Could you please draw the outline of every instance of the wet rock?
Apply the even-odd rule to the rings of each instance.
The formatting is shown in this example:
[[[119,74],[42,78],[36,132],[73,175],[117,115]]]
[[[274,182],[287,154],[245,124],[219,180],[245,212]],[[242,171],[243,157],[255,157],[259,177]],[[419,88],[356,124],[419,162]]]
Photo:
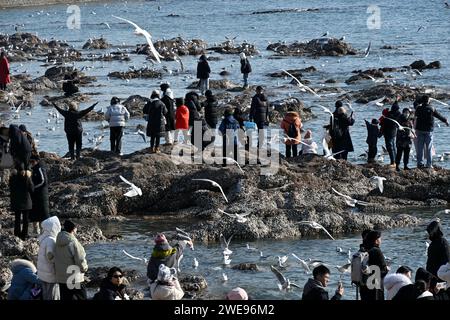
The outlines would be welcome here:
[[[124,52],[109,52],[111,53],[101,54],[91,54],[87,56],[84,60],[87,61],[103,61],[107,62],[114,61],[131,61],[131,59],[128,53]]]
[[[297,42],[290,44],[277,43],[271,44],[267,47],[267,50],[273,51],[282,56],[333,56],[356,55],[357,51],[348,44],[343,41],[333,38],[321,38],[312,40],[306,43],[301,42]]]
[[[333,84],[339,82],[336,80],[331,78],[329,79],[328,79],[324,82],[326,83]]]
[[[225,70],[224,70],[220,72],[219,75],[224,76],[229,76],[231,73]]]
[[[82,72],[78,70],[71,66],[55,66],[46,70],[44,76],[50,80],[54,82],[58,83],[58,87],[62,88],[62,81],[66,75],[71,75],[75,70],[78,74],[78,78],[77,78],[79,82],[77,85],[81,85],[81,86],[89,84],[97,80],[96,79],[96,78],[91,76],[87,76]]]
[[[426,66],[426,64],[424,60],[417,60],[410,64],[410,67],[413,69],[421,70],[425,68]]]
[[[24,242],[20,239],[17,237],[7,233],[2,233],[4,234],[0,234],[0,251],[2,256],[18,256],[23,254],[24,250]]]
[[[312,113],[310,109],[305,109],[303,102],[296,98],[285,98],[287,99],[277,100],[270,103],[274,110],[270,114],[270,121],[273,123],[279,122],[283,118],[285,113],[291,108],[298,112],[302,120],[302,121],[306,121],[312,119]]]
[[[104,278],[106,278],[108,272],[112,266],[105,266],[102,267],[89,268],[85,275],[89,279],[86,283],[86,287],[91,288],[101,287],[100,286]],[[121,268],[124,276],[128,284],[133,282],[140,276],[136,270],[129,270]]]
[[[207,288],[208,285],[205,278],[203,276],[199,275],[182,275],[178,279],[183,290],[189,292],[197,292],[202,291]]]
[[[240,86],[234,83],[233,84],[230,80],[224,79],[220,79],[222,80],[210,80],[209,84],[210,88],[210,89],[219,90],[232,90]],[[187,87],[187,89],[197,89],[198,87],[199,81],[194,81],[192,84]]]
[[[123,103],[130,113],[131,118],[132,117],[142,117],[143,115],[143,109],[146,103],[150,101],[150,99],[139,95],[133,95],[129,97],[123,102]]]
[[[146,78],[161,78],[163,74],[159,71],[154,70],[146,68],[142,68],[138,70],[129,70],[125,72],[119,72],[117,71],[109,73],[108,76],[110,77],[122,79]]]
[[[256,264],[252,263],[242,263],[237,265],[236,265],[232,267],[233,270],[250,271],[260,271],[259,267]]]
[[[45,95],[40,103],[41,106],[49,107],[53,107],[53,103],[57,104],[58,106],[63,108],[64,109],[69,106],[70,103],[74,103],[78,106],[82,103],[88,102],[90,101],[90,97],[88,95],[79,93],[73,95],[69,97],[63,96],[51,96]],[[92,115],[88,114],[85,119],[91,119]]]
[[[290,8],[286,9],[280,9],[264,10],[252,12],[253,15],[260,14],[265,14],[284,13],[291,13],[306,12],[319,11],[319,9],[317,8],[309,8],[305,9],[299,8]]]
[[[303,77],[303,73],[307,73],[316,72],[317,70],[314,66],[310,66],[310,67],[299,69],[291,69],[285,70],[288,72],[299,79]],[[288,77],[286,73],[282,71],[279,71],[275,72],[268,74],[268,76],[273,77]]]
[[[99,38],[97,39],[90,39],[84,44],[82,48],[85,49],[106,49],[112,46],[103,38]]]
[[[168,40],[163,40],[154,42],[154,46],[160,55],[169,60],[173,60],[175,55],[181,56],[188,55],[200,55],[204,53],[207,46],[207,43],[204,41],[199,39],[185,40],[180,37],[176,37]],[[137,45],[136,53],[140,54],[144,54],[152,56],[149,46],[147,44],[143,45]]]
[[[216,52],[222,54],[239,54],[242,52],[249,56],[259,54],[258,50],[257,50],[255,45],[244,42],[241,44],[236,44],[235,45],[234,40],[228,40],[216,46],[210,47],[207,50]]]
[[[356,73],[357,72],[358,74],[352,76],[345,81],[345,83],[350,84],[362,80],[373,80],[373,78],[385,78],[384,74],[381,70],[377,69],[372,69],[363,71],[357,70],[360,72],[354,71],[352,72]]]
[[[99,227],[95,226],[89,226],[79,225],[77,228],[77,238],[79,241],[83,246],[97,242],[107,240],[107,239],[103,234],[102,230]]]
[[[393,50],[398,48],[398,47],[390,45],[382,45],[384,46],[380,47],[380,49],[385,50]]]
[[[36,92],[34,91],[39,91],[54,90],[59,88],[59,86],[48,78],[44,76],[35,79],[22,82],[22,86],[24,90],[31,91]]]
[[[441,64],[440,61],[434,61],[430,63],[424,68],[427,69],[439,69],[441,68]]]

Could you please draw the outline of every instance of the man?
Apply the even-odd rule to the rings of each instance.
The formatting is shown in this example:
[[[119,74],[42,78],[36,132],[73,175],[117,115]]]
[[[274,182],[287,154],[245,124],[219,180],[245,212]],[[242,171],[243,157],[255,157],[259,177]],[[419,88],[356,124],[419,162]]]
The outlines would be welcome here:
[[[172,145],[174,141],[175,119],[175,112],[176,108],[174,95],[168,83],[164,83],[160,85],[163,97],[162,95],[161,101],[165,104],[167,111],[165,117],[166,121],[165,140],[165,145]]]
[[[64,230],[59,233],[56,240],[55,255],[55,262],[56,280],[59,284],[60,290],[60,296],[61,300],[86,300],[87,297],[84,280],[84,274],[88,269],[85,250],[75,237],[77,229],[74,223],[67,219],[64,224]]]
[[[437,272],[440,267],[444,265],[450,261],[450,248],[448,242],[445,238],[442,231],[441,227],[438,221],[432,221],[427,227],[427,232],[431,241],[427,253],[428,256],[426,266],[426,270],[435,276],[437,276]]]
[[[348,117],[347,111],[343,105],[342,101],[338,100],[335,104],[335,110],[333,113],[333,117],[330,117],[330,133],[332,141],[332,149],[333,153],[338,153],[335,155],[335,159],[342,159],[347,160],[348,154],[349,152],[353,152],[354,150],[350,133],[349,126],[353,126],[355,120],[353,117],[353,111]]]
[[[211,70],[205,54],[201,55],[197,66],[197,77],[199,80],[199,86],[201,93],[201,95],[204,95],[207,89],[208,91],[209,87],[209,76],[211,72]]]
[[[244,84],[243,88],[245,89],[248,88],[248,76],[252,71],[251,65],[249,61],[244,52],[243,51],[240,55],[241,72],[243,75]]]
[[[330,300],[329,297],[328,293],[325,289],[329,283],[330,275],[330,271],[325,265],[320,265],[313,270],[313,279],[309,279],[307,283],[305,284],[302,297],[302,300],[309,301],[315,301]],[[340,300],[344,293],[344,289],[341,283],[340,283],[334,295],[331,300]]]
[[[417,168],[424,168],[423,160],[424,152],[424,147],[427,161],[425,167],[432,169],[432,147],[433,141],[434,119],[435,117],[442,121],[448,126],[449,126],[448,120],[438,112],[435,108],[430,105],[430,100],[429,96],[423,96],[421,100],[421,104],[417,108],[415,112],[416,122],[416,127],[415,125],[417,140]]]
[[[269,122],[269,103],[267,97],[265,96],[263,87],[257,86],[256,90],[256,94],[252,97],[249,119],[251,122],[255,122],[259,131],[258,137],[258,146],[260,146],[259,142],[264,140],[264,134],[263,130],[268,126]]]
[[[392,105],[390,110],[384,118],[382,122],[382,132],[384,136],[385,140],[386,148],[388,152],[390,160],[390,167],[395,167],[395,162],[397,153],[396,144],[397,128],[397,124],[391,120],[399,121],[401,114],[399,110],[399,105],[397,101]]]
[[[123,129],[125,125],[127,120],[130,118],[130,114],[125,106],[120,103],[120,99],[117,97],[113,97],[111,100],[111,104],[108,108],[105,114],[105,118],[109,123],[110,129],[110,133],[111,151],[122,156],[121,149],[122,144],[121,141],[123,134]]]
[[[429,288],[432,280],[434,276],[423,268],[418,268],[416,272],[415,279],[415,283],[406,285],[401,287],[396,294],[392,298],[393,301],[415,301],[423,292],[415,285],[418,283],[425,282],[427,288]]]

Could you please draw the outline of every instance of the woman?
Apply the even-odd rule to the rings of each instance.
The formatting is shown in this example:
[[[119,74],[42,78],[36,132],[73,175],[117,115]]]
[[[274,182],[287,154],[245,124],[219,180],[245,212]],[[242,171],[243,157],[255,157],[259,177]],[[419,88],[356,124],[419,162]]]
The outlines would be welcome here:
[[[157,279],[150,286],[150,291],[152,300],[180,300],[184,297],[184,293],[176,276],[176,269],[167,267],[163,263],[159,266]]]
[[[391,300],[398,292],[404,286],[412,284],[411,278],[412,270],[408,267],[402,266],[393,274],[388,274],[384,279],[384,287],[386,290],[387,295],[386,296],[386,300]]]
[[[292,156],[295,157],[298,155],[298,144],[300,144],[301,138],[301,131],[302,123],[300,117],[298,113],[293,110],[295,109],[290,108],[285,115],[281,123],[281,127],[283,130],[286,138],[284,142],[286,146],[286,159]]]
[[[32,174],[31,171],[19,171],[12,169],[9,181],[10,191],[10,199],[11,211],[13,211],[15,215],[14,230],[14,235],[24,240],[28,239],[28,232],[29,212],[32,208],[32,202],[31,195],[35,189],[31,178]],[[22,227],[20,226],[22,221]]]
[[[332,122],[330,122],[330,132],[332,144],[332,149],[333,153],[339,153],[335,155],[335,159],[342,159],[347,160],[348,154],[349,152],[353,152],[354,150],[349,130],[349,126],[353,126],[355,120],[353,117],[353,112],[348,116],[344,107],[341,101],[337,101],[335,105],[337,107],[333,113]]]
[[[125,279],[123,273],[121,269],[117,267],[114,267],[109,270],[106,278],[102,282],[100,286],[100,291],[95,294],[93,298],[95,300],[130,300],[129,296],[127,295],[125,290],[126,288]]]
[[[302,149],[301,153],[304,155],[307,154],[317,154],[317,150],[318,148],[317,143],[313,141],[312,137],[312,133],[311,130],[307,130],[303,139],[302,144]]]
[[[41,282],[36,274],[37,270],[33,263],[31,261],[23,259],[16,259],[11,262],[11,271],[13,275],[10,288],[8,290],[8,300],[33,300],[32,290],[34,286],[39,286]]]
[[[27,170],[29,169],[29,163],[32,152],[32,148],[30,142],[17,125],[10,124],[9,129],[10,151],[11,155],[14,160],[15,167],[18,171]]]
[[[5,53],[3,50],[0,55],[0,90],[6,91],[6,85],[10,83],[11,82],[10,75],[9,63]]]
[[[252,71],[252,69],[249,61],[244,52],[243,51],[240,55],[241,72],[243,75],[244,84],[243,88],[246,89],[248,86],[248,76]]]
[[[197,67],[197,77],[199,80],[199,86],[201,94],[204,95],[205,91],[209,89],[209,76],[211,72],[211,71],[206,55],[205,56],[204,54],[200,56],[199,61]]]
[[[105,116],[106,121],[109,121],[110,131],[111,151],[117,154],[122,155],[121,150],[122,143],[121,142],[123,134],[123,129],[126,125],[126,121],[130,118],[130,114],[126,107],[120,104],[120,99],[117,97],[113,97],[111,100],[111,104],[106,111]]]
[[[165,104],[167,111],[165,118],[166,122],[165,131],[165,145],[172,145],[174,141],[175,119],[175,102],[174,95],[168,84],[163,84],[160,86],[163,92],[163,96],[160,100]]]
[[[205,93],[206,100],[204,104],[205,119],[209,127],[213,129],[216,129],[218,121],[219,116],[218,115],[218,102],[211,90],[207,90]]]
[[[158,90],[154,90],[151,95],[150,100],[144,107],[143,113],[148,116],[147,130],[147,134],[150,138],[151,153],[160,153],[160,148],[159,148],[161,136],[165,133],[165,117],[167,113],[167,109],[164,103],[160,99],[160,94]]]
[[[185,106],[183,98],[176,98],[176,107],[177,105],[176,113],[175,130],[176,128],[175,138],[175,142],[177,142],[180,131],[183,135],[184,139],[183,141],[184,143],[188,143],[189,139],[189,110],[187,106]]]
[[[223,147],[222,156],[227,157],[234,158],[237,162],[238,158],[238,142],[239,144],[238,130],[240,129],[240,125],[238,121],[233,117],[234,110],[230,108],[226,108],[224,115],[224,118],[219,126],[219,130],[222,135],[222,149]],[[226,159],[224,159],[224,167],[226,164]]]
[[[42,288],[43,300],[59,300],[60,298],[59,286],[56,279],[55,262],[55,254],[56,238],[61,229],[61,225],[58,217],[54,216],[47,219],[42,222],[42,233],[39,238],[39,248],[37,264],[37,274],[42,283]]]
[[[32,208],[30,212],[29,219],[33,224],[33,227],[36,234],[40,235],[39,223],[50,217],[49,210],[48,180],[47,176],[46,171],[41,164],[39,156],[33,155],[30,160],[30,162],[32,169],[32,181],[34,186],[34,190],[31,195],[32,203]]]
[[[431,240],[427,253],[428,255],[426,267],[426,270],[435,276],[439,276],[437,274],[438,269],[450,261],[450,250],[449,245],[447,241],[444,237],[440,224],[436,221],[432,221],[427,227],[427,231],[429,235],[429,239]]]
[[[78,108],[76,104],[72,102],[69,106],[68,110],[64,110],[60,108],[54,103],[52,104],[56,109],[65,119],[64,126],[64,130],[66,133],[71,160],[75,160],[74,148],[76,144],[76,159],[79,159],[81,155],[82,143],[82,137],[83,129],[81,119],[82,118],[94,109],[98,102],[94,103],[93,105],[86,109],[78,112]]]

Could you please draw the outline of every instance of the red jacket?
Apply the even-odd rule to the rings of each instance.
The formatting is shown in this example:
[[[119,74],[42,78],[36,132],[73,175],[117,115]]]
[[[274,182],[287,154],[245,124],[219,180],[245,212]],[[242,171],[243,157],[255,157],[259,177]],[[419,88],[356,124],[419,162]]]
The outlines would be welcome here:
[[[9,69],[9,63],[6,57],[3,57],[0,61],[0,83],[3,84],[7,84],[11,82],[10,78]]]
[[[185,105],[181,105],[183,106],[178,107],[176,111],[176,118],[175,129],[189,129],[189,110]]]

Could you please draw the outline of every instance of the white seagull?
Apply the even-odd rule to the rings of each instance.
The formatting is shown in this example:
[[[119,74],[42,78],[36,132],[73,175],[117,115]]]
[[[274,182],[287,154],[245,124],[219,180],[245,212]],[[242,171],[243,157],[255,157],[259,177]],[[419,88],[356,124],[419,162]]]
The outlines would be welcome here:
[[[336,266],[337,270],[341,273],[349,273],[351,270],[351,263],[349,260],[348,263],[347,263],[342,266]]]
[[[141,258],[133,256],[125,251],[126,250],[122,250],[123,253],[127,256],[132,259],[139,260],[145,263],[146,264],[148,264],[148,259],[144,258]]]
[[[278,285],[280,291],[283,290],[289,290],[292,288],[290,287],[295,287],[300,288],[299,286],[294,283],[291,283],[289,279],[288,279],[277,269],[273,266],[271,266],[271,270],[275,275],[277,278],[279,282],[277,285]]]
[[[192,242],[191,250],[195,251],[194,250],[194,247],[192,238],[187,232],[180,228],[176,227],[177,237],[183,240]]]
[[[221,159],[223,159],[227,161],[229,161],[237,165],[239,169],[243,174],[244,172],[240,165],[237,161],[232,158],[228,157],[221,157]]]
[[[194,256],[193,263],[193,268],[196,269],[197,269],[199,265],[198,261]]]
[[[293,253],[291,255],[296,259],[298,260],[301,266],[307,274],[311,272],[311,271],[308,265],[305,260],[300,259],[298,256]]]
[[[146,140],[146,134],[141,130],[139,129],[133,134],[140,135],[144,141],[144,142],[148,142]]]
[[[142,190],[138,187],[124,178],[124,177],[120,175],[120,179],[124,182],[130,186],[129,190],[123,195],[127,197],[131,197],[138,196],[136,195],[142,196]]]
[[[297,222],[297,224],[306,225],[310,227],[318,230],[322,229],[332,240],[335,240],[332,236],[328,231],[328,230],[318,223],[314,221],[299,221],[301,222]]]
[[[322,143],[323,149],[325,153],[324,158],[328,160],[337,160],[333,157],[336,155],[341,153],[345,151],[345,150],[340,151],[335,153],[332,153],[328,146],[328,142],[327,144],[325,137],[322,141]]]
[[[334,192],[345,199],[346,204],[352,207],[355,207],[356,203],[357,204],[365,206],[370,205],[368,204],[370,203],[359,200],[354,199],[347,195],[340,193],[336,190],[333,188],[332,187],[333,192]]]
[[[223,258],[223,264],[226,265],[230,265],[232,259],[230,259],[229,255],[224,255]]]
[[[216,182],[212,180],[208,179],[191,179],[194,181],[203,181],[211,183],[213,186],[219,188],[226,202],[228,203],[228,200],[221,186]]]
[[[280,268],[284,268],[287,266],[285,265],[288,259],[288,256],[281,256],[283,257],[277,256],[278,260],[278,265]]]
[[[287,74],[287,75],[291,77],[297,82],[297,86],[301,89],[305,89],[314,95],[318,97],[320,97],[316,92],[309,87],[303,84],[294,76],[288,72],[286,70],[282,69],[283,72]]]
[[[247,222],[247,218],[244,218],[249,215],[250,215],[250,213],[240,214],[235,213],[233,214],[228,213],[220,209],[218,209],[218,211],[230,217],[235,218],[237,222],[243,223]]]
[[[366,47],[364,58],[368,57],[368,56],[370,52],[371,46],[371,41],[370,41],[367,48]]]
[[[224,249],[223,253],[224,257],[226,255],[228,256],[233,253],[232,252],[229,248],[230,243],[233,236],[232,234],[227,240],[223,234],[220,234],[220,240],[222,248]]]
[[[370,182],[376,186],[377,186],[381,193],[383,193],[384,188],[383,181],[387,179],[386,178],[378,176],[374,176],[370,178]]]
[[[318,107],[322,108],[324,112],[330,114],[331,118],[332,118],[331,122],[333,125],[334,120],[333,122],[334,116],[330,109],[324,106],[316,104],[316,105],[311,106],[314,107]]]
[[[135,28],[134,34],[139,35],[143,35],[146,39],[150,49],[153,55],[159,64],[160,63],[161,63],[160,57],[161,59],[162,57],[157,51],[154,46],[152,42],[152,38],[149,32],[139,27],[138,25],[131,21],[123,18],[112,15],[115,18],[119,19],[128,23],[134,26]]]
[[[246,247],[246,249],[249,251],[255,251],[258,249],[254,247],[251,247],[247,242]]]
[[[445,106],[449,106],[449,104],[443,102],[437,99],[433,98],[429,98],[429,100],[434,101]]]
[[[400,131],[409,130],[413,131],[413,129],[411,128],[405,127],[401,125],[400,124],[399,122],[391,118],[383,116],[383,118],[387,119],[395,123]]]
[[[226,274],[224,273],[222,273],[222,278],[223,282],[224,282],[228,281],[228,278]]]

